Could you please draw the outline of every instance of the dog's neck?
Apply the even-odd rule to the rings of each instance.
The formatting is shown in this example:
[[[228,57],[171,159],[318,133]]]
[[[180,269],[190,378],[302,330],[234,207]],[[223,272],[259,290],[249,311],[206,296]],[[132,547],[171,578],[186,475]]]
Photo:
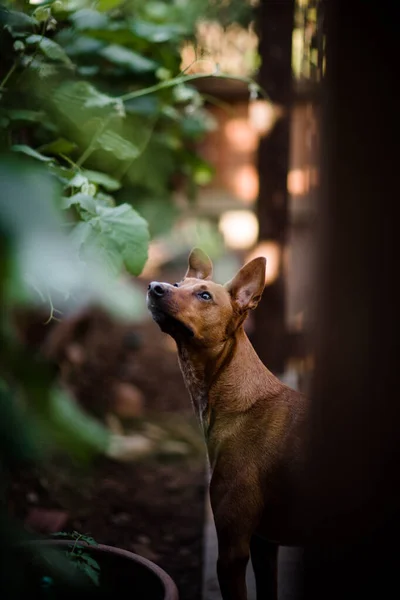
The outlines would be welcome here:
[[[266,389],[271,391],[271,396],[276,394],[276,386],[281,384],[268,369],[262,363],[242,327],[240,327],[232,337],[213,348],[199,348],[189,343],[178,343],[179,364],[196,413],[203,426],[207,427],[211,411],[229,413],[246,411],[257,401],[266,396]]]

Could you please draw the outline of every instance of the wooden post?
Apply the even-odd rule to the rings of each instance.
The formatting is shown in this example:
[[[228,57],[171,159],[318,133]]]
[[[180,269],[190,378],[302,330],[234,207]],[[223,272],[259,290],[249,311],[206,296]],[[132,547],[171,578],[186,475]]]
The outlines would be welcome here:
[[[276,242],[283,251],[286,242],[287,228],[287,178],[289,159],[289,142],[290,108],[292,92],[292,71],[291,67],[292,37],[294,14],[294,0],[281,1],[271,0],[262,0],[258,11],[258,27],[260,38],[259,49],[262,61],[259,77],[259,83],[268,93],[272,102],[284,110],[284,114],[278,121],[269,135],[261,139],[258,155],[259,183],[259,195],[257,208],[260,230],[258,239]],[[252,336],[252,340],[263,362],[274,372],[283,373],[286,355],[285,296],[284,274],[281,261],[278,278],[265,288],[262,300],[254,316],[255,329]]]
[[[326,72],[323,93],[323,124],[321,142],[322,193],[320,201],[319,274],[315,282],[318,298],[317,327],[315,341],[316,369],[312,386],[309,457],[303,480],[309,485],[309,529],[311,535],[319,533],[327,547],[323,550],[314,543],[305,550],[305,599],[387,598],[400,596],[399,568],[400,456],[399,344],[396,328],[400,304],[397,283],[399,264],[396,249],[399,242],[397,208],[399,193],[397,121],[400,104],[399,92],[395,83],[398,76],[397,43],[397,4],[386,0],[379,4],[366,0],[327,0],[326,5],[327,45]],[[333,546],[331,537],[345,534],[351,537],[341,545]]]

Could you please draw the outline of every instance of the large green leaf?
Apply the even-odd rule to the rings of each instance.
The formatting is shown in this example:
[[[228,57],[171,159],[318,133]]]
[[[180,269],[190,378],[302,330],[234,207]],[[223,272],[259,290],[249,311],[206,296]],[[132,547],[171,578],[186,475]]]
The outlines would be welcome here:
[[[124,114],[124,110],[122,102],[118,99],[99,92],[94,86],[87,82],[83,81],[77,82],[66,82],[57,88],[52,96],[52,100],[60,111],[78,124],[84,123],[87,120],[89,113],[92,118],[97,114],[111,116],[120,116]]]
[[[149,234],[147,222],[128,204],[123,204],[114,208],[100,208],[100,221],[102,233],[111,237],[119,246],[123,253],[123,257],[126,268],[134,275],[139,275],[142,270],[147,259],[147,255],[149,239]]]
[[[121,66],[134,73],[144,73],[153,71],[157,69],[159,65],[158,63],[134,51],[117,44],[112,44],[103,48],[99,53],[101,56],[116,65]]]
[[[109,271],[111,275],[116,276],[120,274],[123,268],[124,262],[124,258],[120,246],[111,236],[102,234],[93,227],[90,220],[81,225],[87,228],[84,234],[84,239],[80,247],[80,256],[83,260],[92,264],[98,264]]]
[[[129,204],[123,204],[116,207],[106,207],[92,199],[77,198],[79,202],[88,203],[89,211],[94,211],[95,215],[84,223],[79,223],[72,234],[75,243],[84,257],[90,256],[92,262],[95,256],[108,264],[106,266],[114,271],[120,270],[123,262],[128,271],[135,275],[139,275],[142,270],[147,259],[149,237],[148,224]]]
[[[70,67],[72,67],[73,64],[63,48],[58,44],[52,40],[46,37],[38,35],[29,35],[25,40],[26,44],[36,45],[46,57],[52,60],[61,62]]]

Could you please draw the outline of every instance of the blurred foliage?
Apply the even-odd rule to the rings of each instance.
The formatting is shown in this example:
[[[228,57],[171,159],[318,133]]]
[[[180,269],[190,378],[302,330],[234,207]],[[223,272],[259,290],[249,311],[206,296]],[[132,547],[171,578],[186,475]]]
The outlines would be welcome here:
[[[177,213],[171,196],[178,187],[193,201],[199,185],[207,184],[213,176],[211,167],[196,153],[196,144],[214,125],[192,81],[205,75],[188,75],[180,71],[180,48],[185,41],[194,40],[198,19],[218,19],[224,26],[236,20],[246,24],[250,18],[251,2],[194,0],[45,0],[31,4],[25,0],[8,1],[0,5],[0,249],[2,258],[0,269],[0,486],[6,484],[3,476],[15,463],[40,459],[50,447],[62,447],[81,460],[106,449],[109,441],[107,432],[84,413],[58,385],[55,369],[42,357],[23,347],[14,328],[14,309],[20,307],[47,306],[49,321],[84,305],[98,304],[122,317],[139,318],[142,303],[130,275],[139,275],[146,261],[150,235],[161,235],[171,228]],[[8,544],[25,536],[7,517],[6,511],[0,510],[0,534],[4,537],[1,553],[0,580],[7,598],[13,598],[18,581],[9,575],[21,566],[15,565]]]
[[[23,406],[33,407],[41,424],[49,424],[54,437],[68,443],[86,437],[97,451],[104,443],[104,436],[96,435],[88,420],[84,433],[67,424],[74,420],[66,400],[53,385],[53,373],[35,365],[32,356],[23,357],[11,325],[13,308],[19,305],[45,304],[50,320],[86,304],[95,303],[126,317],[136,318],[142,305],[133,284],[124,278],[124,273],[139,275],[146,261],[150,232],[159,235],[170,229],[177,213],[171,195],[178,187],[193,199],[198,185],[207,184],[212,177],[211,167],[196,154],[195,144],[213,125],[198,91],[189,83],[203,75],[190,75],[180,72],[180,49],[185,40],[194,39],[198,19],[219,17],[223,23],[249,17],[242,2],[223,3],[200,0],[149,1],[87,0],[46,0],[32,4],[18,0],[0,6],[0,53],[0,151],[3,155],[0,170],[0,241],[5,258],[0,279],[2,311],[1,329],[2,349],[0,356],[3,375],[8,385],[18,384]],[[37,385],[31,373],[40,374]]]

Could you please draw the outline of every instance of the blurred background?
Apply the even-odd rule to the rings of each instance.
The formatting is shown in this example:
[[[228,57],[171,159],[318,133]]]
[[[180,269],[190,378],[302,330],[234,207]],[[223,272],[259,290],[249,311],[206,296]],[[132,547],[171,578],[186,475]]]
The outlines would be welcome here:
[[[230,0],[222,3],[203,0],[11,0],[0,5],[0,243],[2,258],[0,277],[1,327],[1,457],[3,497],[0,525],[4,539],[2,580],[10,598],[17,597],[19,582],[5,576],[13,559],[10,549],[15,541],[74,530],[101,543],[129,550],[157,563],[173,577],[182,600],[217,598],[212,582],[203,594],[208,547],[207,472],[203,442],[177,364],[175,344],[151,321],[145,306],[146,287],[151,280],[175,282],[184,276],[191,247],[200,245],[214,261],[216,282],[228,281],[244,262],[262,254],[267,260],[265,293],[257,310],[246,322],[247,332],[266,366],[290,385],[309,393],[315,362],[310,334],[315,326],[316,225],[321,208],[320,117],[326,57],[325,4],[322,0]],[[338,41],[337,29],[330,36]]]

